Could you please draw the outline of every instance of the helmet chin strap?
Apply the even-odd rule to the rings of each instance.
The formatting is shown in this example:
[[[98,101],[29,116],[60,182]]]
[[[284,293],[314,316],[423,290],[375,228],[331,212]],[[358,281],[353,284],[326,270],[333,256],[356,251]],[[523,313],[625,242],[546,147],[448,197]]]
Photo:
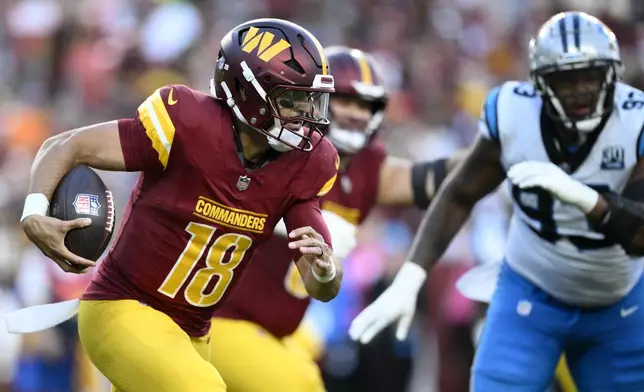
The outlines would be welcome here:
[[[585,133],[591,132],[602,122],[602,111],[606,97],[606,88],[602,88],[598,96],[598,97],[595,109],[591,118],[575,121],[571,120],[566,114],[560,101],[554,94],[551,88],[548,85],[547,90],[551,102],[554,108],[562,119],[565,127],[569,129],[575,129],[580,132]]]
[[[284,129],[280,120],[274,117],[274,125],[268,131],[271,136],[266,136],[269,146],[279,152],[285,152],[294,149],[280,140],[280,139],[292,145],[298,145],[303,139],[299,136],[304,134],[303,127],[296,131],[291,131]],[[237,106],[230,90],[225,82],[221,82],[220,85],[226,96],[226,101],[228,105],[233,111],[235,115],[241,122],[258,131],[260,130],[250,125]],[[248,66],[244,60],[240,64],[242,68],[244,79],[248,80],[265,102],[266,100],[266,93],[254,76],[253,72]],[[216,98],[222,98],[217,96],[215,83],[214,79],[210,79],[210,93]]]
[[[585,133],[589,133],[596,129],[597,125],[598,127],[602,120],[601,116],[596,118],[586,119],[588,120],[583,120],[575,122],[575,125],[577,129],[581,132]]]
[[[364,148],[372,134],[379,128],[383,121],[384,117],[384,110],[379,110],[373,114],[367,125],[363,130],[357,129],[348,129],[340,126],[337,121],[333,121],[330,127],[328,137],[337,149],[349,154],[356,153],[363,148]]]
[[[606,99],[608,87],[614,77],[615,73],[613,68],[609,66],[603,84],[599,91],[596,104],[591,118],[575,121],[571,120],[567,115],[560,101],[556,96],[550,86],[540,77],[540,83],[545,87],[545,91],[548,96],[554,108],[561,118],[566,128],[571,129],[575,129],[580,132],[585,133],[591,133],[601,123]]]
[[[293,145],[299,145],[303,140],[301,136],[298,135],[304,135],[304,130],[301,126],[297,131],[291,131],[283,127],[281,121],[276,118],[274,120],[274,124],[268,131],[271,136],[266,136],[270,147],[279,152],[284,152],[292,150],[292,147],[282,142],[283,141]]]

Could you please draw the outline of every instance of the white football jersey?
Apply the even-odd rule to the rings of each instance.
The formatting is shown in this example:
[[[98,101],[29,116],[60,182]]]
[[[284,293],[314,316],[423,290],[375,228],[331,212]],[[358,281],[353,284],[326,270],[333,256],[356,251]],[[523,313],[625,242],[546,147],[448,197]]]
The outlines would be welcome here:
[[[584,306],[599,306],[613,303],[628,293],[640,278],[644,265],[644,259],[629,257],[621,246],[609,243],[602,234],[592,231],[585,216],[577,207],[558,201],[549,193],[541,189],[521,190],[508,182],[514,202],[514,212],[507,240],[505,256],[506,262],[516,271],[554,297],[569,304]],[[542,127],[542,99],[529,82],[507,82],[491,91],[486,100],[479,125],[483,135],[500,143],[502,164],[506,171],[515,164],[525,161],[554,162],[569,172],[573,178],[598,190],[611,190],[618,193],[622,192],[636,163],[644,154],[644,140],[641,140],[644,127],[644,92],[621,83],[617,84],[614,97],[614,109],[593,144],[591,139],[577,150],[570,165],[560,162],[553,129]]]

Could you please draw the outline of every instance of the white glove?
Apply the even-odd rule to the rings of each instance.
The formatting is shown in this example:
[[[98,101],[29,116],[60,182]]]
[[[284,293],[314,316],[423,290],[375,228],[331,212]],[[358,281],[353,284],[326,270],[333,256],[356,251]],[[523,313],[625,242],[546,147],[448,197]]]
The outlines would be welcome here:
[[[359,314],[353,321],[349,330],[349,334],[352,340],[358,340],[363,344],[369,343],[374,336],[391,324],[398,321],[396,336],[401,341],[406,339],[415,312],[417,297],[427,277],[426,271],[418,265],[409,261],[404,263],[391,285],[370,305]]]
[[[563,202],[577,206],[580,210],[586,214],[590,212],[596,205],[599,198],[598,192],[574,179],[560,168],[554,164],[549,162],[531,161],[526,161],[513,165],[508,171],[507,176],[513,183],[522,189],[535,187],[539,187],[549,192],[556,198]]]
[[[343,260],[355,247],[357,243],[356,235],[357,233],[357,227],[338,215],[332,212],[326,210],[322,210],[322,215],[326,223],[331,236],[333,247],[333,255],[339,260]]]

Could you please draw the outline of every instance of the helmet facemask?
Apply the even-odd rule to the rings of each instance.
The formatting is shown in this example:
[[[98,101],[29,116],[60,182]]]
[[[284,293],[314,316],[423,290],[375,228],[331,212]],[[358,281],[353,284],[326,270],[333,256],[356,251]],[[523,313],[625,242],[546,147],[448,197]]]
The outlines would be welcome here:
[[[555,121],[562,123],[569,130],[585,133],[594,131],[605,116],[609,115],[612,109],[612,102],[615,84],[617,80],[615,65],[612,61],[599,61],[576,63],[533,71],[532,76],[537,89],[544,97],[546,104],[545,110],[548,116]]]
[[[220,53],[215,76],[211,83],[211,94],[226,101],[238,120],[266,136],[271,147],[280,152],[296,149],[303,151],[312,151],[326,134],[329,125],[328,114],[329,93],[334,91],[334,80],[332,75],[315,75],[312,86],[295,86],[269,70],[257,76],[244,60],[240,64],[243,78],[234,78],[235,86],[229,86],[226,76],[230,65],[226,63],[224,56]],[[267,92],[259,81],[281,80],[285,81]],[[260,108],[255,112],[245,115],[240,103],[253,103],[244,107]],[[217,86],[222,87],[225,97],[218,97]]]
[[[317,133],[320,141],[326,133],[329,125],[328,115],[329,99],[329,93],[307,88],[288,86],[278,86],[266,95],[274,122],[265,129],[270,146],[274,149],[281,152],[297,149],[310,152],[315,146],[313,141],[313,134]]]

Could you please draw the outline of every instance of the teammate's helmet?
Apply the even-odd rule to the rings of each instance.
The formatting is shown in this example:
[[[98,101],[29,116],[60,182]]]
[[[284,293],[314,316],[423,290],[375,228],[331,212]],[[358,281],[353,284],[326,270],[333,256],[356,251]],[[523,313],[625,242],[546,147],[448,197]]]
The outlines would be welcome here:
[[[555,120],[561,122],[569,129],[585,132],[593,131],[601,122],[603,117],[609,115],[612,109],[615,84],[621,78],[622,68],[618,43],[613,32],[597,18],[582,12],[565,12],[554,16],[544,23],[537,36],[530,41],[529,53],[531,77],[537,90],[544,98],[548,115]]]
[[[225,99],[238,119],[266,135],[272,147],[279,151],[286,151],[294,148],[306,151],[312,150],[325,134],[329,124],[327,117],[329,93],[334,92],[334,83],[325,54],[317,39],[305,29],[293,23],[278,19],[257,19],[239,25],[226,34],[222,41],[214,77],[211,81],[211,94],[220,99]],[[314,133],[320,134],[318,138],[311,138]]]
[[[330,108],[331,124],[328,137],[337,149],[341,152],[352,154],[357,152],[367,145],[372,136],[382,123],[388,98],[380,77],[375,60],[372,56],[362,51],[341,46],[333,46],[324,49],[335,79],[335,91],[332,95],[333,103]],[[350,118],[351,114],[335,113],[333,107],[339,108],[342,103],[335,104],[344,99],[348,101],[353,100],[363,103],[371,112],[371,117],[366,119]]]

